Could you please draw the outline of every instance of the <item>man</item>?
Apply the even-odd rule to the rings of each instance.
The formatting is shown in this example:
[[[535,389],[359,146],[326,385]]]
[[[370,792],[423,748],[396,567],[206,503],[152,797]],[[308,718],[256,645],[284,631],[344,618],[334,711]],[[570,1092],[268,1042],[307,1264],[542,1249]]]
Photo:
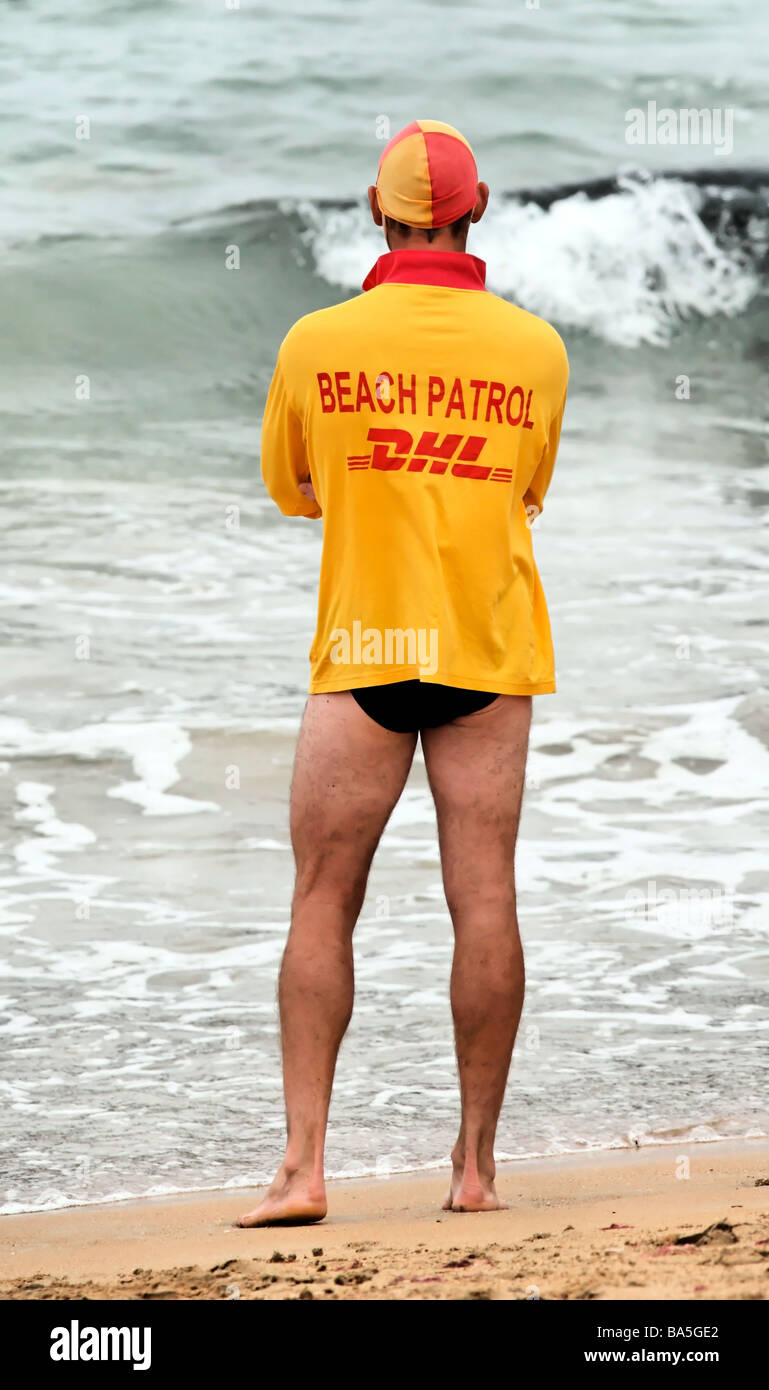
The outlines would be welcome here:
[[[372,216],[389,246],[364,282],[364,294],[298,320],[281,345],[263,422],[262,471],[267,490],[285,515],[324,519],[317,630],[311,649],[310,692],[299,736],[291,793],[290,827],[297,871],[291,925],[280,974],[279,993],[288,1138],[284,1162],[262,1202],[238,1221],[243,1226],[322,1220],[327,1211],[322,1157],[336,1057],[354,1005],[352,937],[374,852],[405,783],[419,736],[437,813],[444,886],[455,935],[451,990],[462,1112],[447,1208],[473,1212],[501,1207],[495,1190],[494,1139],[523,1000],[524,968],[516,914],[514,859],[533,695],[556,690],[548,614],[532,552],[530,518],[539,512],[555,465],[569,369],[562,341],[551,326],[485,290],[485,264],[465,251],[468,227],[482,218],[489,197],[468,144],[451,125],[417,120],[394,137],[382,152],[376,184],[368,190]]]

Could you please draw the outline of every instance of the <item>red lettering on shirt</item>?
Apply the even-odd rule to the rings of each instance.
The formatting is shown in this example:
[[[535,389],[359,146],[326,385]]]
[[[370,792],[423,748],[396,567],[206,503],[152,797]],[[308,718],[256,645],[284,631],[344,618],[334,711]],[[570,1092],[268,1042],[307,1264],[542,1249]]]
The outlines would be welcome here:
[[[366,371],[360,370],[354,376],[350,371],[316,372],[321,409],[323,413],[346,413],[379,412],[390,414],[397,409],[399,414],[416,415],[425,410],[428,416],[442,414],[447,420],[456,414],[462,420],[484,418],[486,423],[493,421],[513,427],[534,428],[536,418],[533,414],[533,390],[518,385],[508,388],[505,383],[476,378],[466,379],[454,376],[449,385],[441,375],[433,374],[427,378],[426,403],[424,380],[416,373],[406,374],[381,371],[370,384]],[[487,392],[484,413],[482,408],[483,392]],[[437,409],[442,402],[445,407],[442,412]]]
[[[372,413],[375,411],[375,404],[365,373],[361,371],[358,377],[358,383],[355,408],[357,412],[360,412],[364,403]]]
[[[428,415],[432,415],[433,411],[433,405],[442,400],[445,394],[445,384],[442,378],[438,376],[430,376],[428,384]]]
[[[416,378],[415,374],[411,374],[411,384],[409,388],[406,388],[403,383],[403,377],[399,373],[398,383],[399,413],[404,414],[404,399],[407,398],[411,400],[411,414],[416,413]]]
[[[334,412],[336,404],[332,384],[332,379],[329,373],[323,372],[317,372],[317,378],[321,402],[321,408],[324,413]]]
[[[438,441],[438,434],[433,432],[424,432],[421,436],[414,451],[414,456],[409,465],[407,471],[422,472],[429,460],[433,460],[430,469],[430,473],[444,473],[451,458],[462,440],[462,436],[458,434],[448,434],[439,446]]]
[[[403,466],[412,446],[412,437],[410,433],[404,430],[394,429],[369,429],[367,437],[374,445],[370,467],[389,471],[399,469]],[[394,452],[390,453],[388,446],[392,446]]]
[[[350,378],[350,372],[337,372],[334,373],[335,379],[339,409],[340,412],[347,413],[353,413],[355,408],[352,404],[345,404],[345,398],[353,395],[349,384]]]
[[[484,479],[488,478],[492,467],[477,465],[470,461],[478,458],[486,442],[486,437],[469,436],[452,468],[452,475],[465,478]]]
[[[522,418],[524,410],[524,396],[523,389],[519,386],[515,386],[511,390],[507,398],[506,409],[507,422],[512,426],[518,425]],[[513,399],[516,395],[519,397],[519,408],[517,416],[514,419],[511,413],[511,407]]]
[[[446,408],[446,418],[455,411],[459,414],[462,419],[465,419],[465,413],[463,393],[460,379],[457,376],[454,381]]]
[[[472,415],[472,419],[476,421],[480,395],[481,391],[488,386],[488,380],[471,379],[469,385],[474,391],[474,398]]]
[[[393,377],[387,372],[380,372],[376,379],[376,395],[380,410],[390,414],[395,406],[395,401],[392,390],[394,383]]]
[[[504,383],[493,381],[489,383],[490,388],[485,417],[486,422],[490,421],[492,408],[496,411],[497,421],[502,424],[502,417],[501,406],[505,399],[506,393],[506,389]]]

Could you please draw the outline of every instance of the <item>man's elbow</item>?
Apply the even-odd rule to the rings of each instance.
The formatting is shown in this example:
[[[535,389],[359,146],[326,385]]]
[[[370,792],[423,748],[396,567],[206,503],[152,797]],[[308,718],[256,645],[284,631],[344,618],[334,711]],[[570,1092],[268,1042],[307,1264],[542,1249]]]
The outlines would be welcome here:
[[[278,496],[272,498],[283,515],[290,516],[300,516],[312,519],[319,519],[323,513],[316,500],[311,500],[299,494],[292,494],[288,496]]]
[[[302,516],[317,520],[322,514],[321,509],[315,497],[310,498],[301,492],[298,485],[282,484],[279,480],[267,478],[262,471],[262,481],[270,498],[284,516]]]

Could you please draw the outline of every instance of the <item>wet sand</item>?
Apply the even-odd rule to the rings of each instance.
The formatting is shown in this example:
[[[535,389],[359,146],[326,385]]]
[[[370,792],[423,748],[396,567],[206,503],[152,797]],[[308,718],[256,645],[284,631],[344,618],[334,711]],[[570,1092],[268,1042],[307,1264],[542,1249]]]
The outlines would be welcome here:
[[[431,1173],[362,1182],[331,1182],[329,1217],[315,1226],[241,1231],[231,1222],[254,1204],[255,1192],[221,1191],[3,1217],[0,1223],[0,1296],[5,1299],[457,1299],[763,1299],[769,1297],[769,1142],[759,1139],[740,1143],[694,1144],[587,1154],[499,1165],[498,1189],[509,1210],[475,1215],[442,1212],[448,1175]]]

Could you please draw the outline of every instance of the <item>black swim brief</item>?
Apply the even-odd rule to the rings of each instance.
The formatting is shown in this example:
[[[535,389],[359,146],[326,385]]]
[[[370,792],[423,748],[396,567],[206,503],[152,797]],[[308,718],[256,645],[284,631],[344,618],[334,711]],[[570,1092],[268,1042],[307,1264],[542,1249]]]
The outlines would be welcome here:
[[[388,684],[354,689],[350,692],[366,714],[387,730],[395,732],[416,732],[421,729],[435,727],[484,708],[498,697],[493,693],[461,689],[414,679]]]

